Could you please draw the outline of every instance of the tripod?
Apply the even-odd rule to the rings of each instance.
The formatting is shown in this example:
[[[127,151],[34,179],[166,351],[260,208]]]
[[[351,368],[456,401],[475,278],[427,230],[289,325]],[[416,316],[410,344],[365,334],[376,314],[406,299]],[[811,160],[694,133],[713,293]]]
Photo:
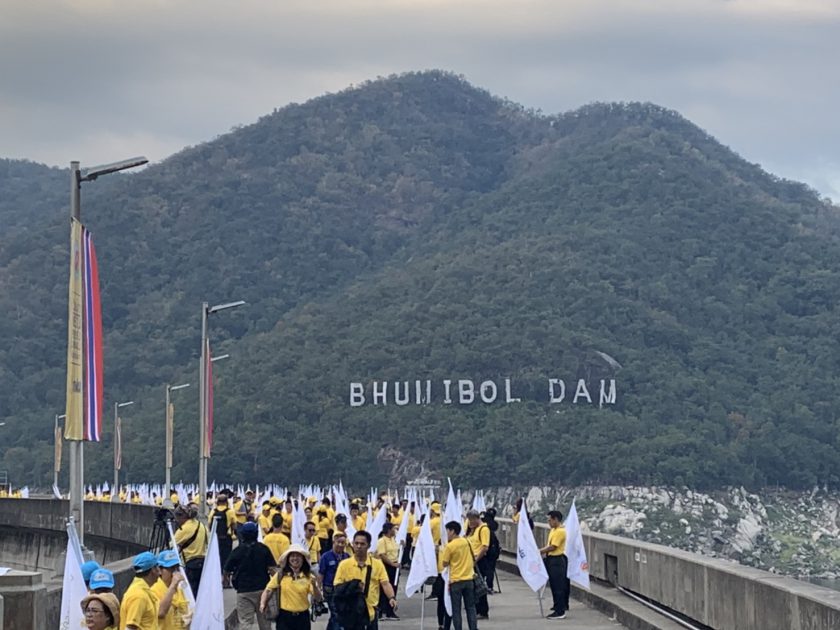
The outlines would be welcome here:
[[[174,516],[170,510],[164,509],[158,509],[155,514],[155,518],[149,544],[149,550],[156,554],[165,549],[170,548],[169,528],[168,524],[174,520]]]

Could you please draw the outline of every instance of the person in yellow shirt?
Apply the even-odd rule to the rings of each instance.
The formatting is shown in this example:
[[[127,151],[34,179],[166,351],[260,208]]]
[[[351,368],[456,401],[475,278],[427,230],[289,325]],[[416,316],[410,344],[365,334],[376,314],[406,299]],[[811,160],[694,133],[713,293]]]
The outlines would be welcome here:
[[[386,571],[388,578],[393,590],[396,590],[396,572],[399,565],[399,547],[396,541],[396,535],[397,531],[393,523],[387,522],[383,526],[382,532],[378,540],[376,551],[374,555],[382,561]],[[387,598],[380,598],[381,603],[380,607],[383,617],[391,619],[400,619],[396,612],[390,607]]]
[[[118,630],[120,621],[120,603],[117,597],[111,593],[91,593],[84,598],[81,602],[81,606],[85,619],[85,627],[89,630]]]
[[[477,571],[487,580],[490,568],[490,564],[487,557],[490,544],[490,530],[488,525],[482,522],[478,511],[470,509],[467,513],[467,520],[468,526],[465,535],[473,553]],[[486,594],[476,598],[476,609],[477,619],[487,619],[489,615],[489,603]]]
[[[272,531],[272,516],[271,505],[269,501],[263,501],[262,510],[257,518],[257,522],[262,531],[264,536],[268,534]]]
[[[158,630],[159,604],[158,598],[151,589],[152,585],[158,580],[160,573],[156,556],[149,552],[143,552],[134,558],[132,564],[135,574],[134,578],[123,597],[120,609],[120,630]]]
[[[523,500],[520,496],[516,501],[513,509],[512,520],[514,523],[518,524],[520,519],[520,513],[522,508]]]
[[[186,580],[180,569],[180,558],[174,550],[169,549],[158,554],[157,558],[160,569],[160,576],[156,583],[150,587],[159,601],[158,622],[159,630],[182,630],[188,627],[192,617],[187,600],[179,585]]]
[[[353,580],[361,581],[360,588],[364,587],[368,566],[371,570],[371,575],[369,587],[365,596],[369,626],[377,627],[376,610],[379,604],[380,596],[380,588],[386,595],[389,603],[395,612],[398,606],[394,591],[388,579],[388,575],[382,562],[368,553],[371,541],[371,535],[366,531],[362,530],[355,533],[353,540],[353,555],[340,563],[333,582],[335,587]]]
[[[198,511],[197,506],[191,504],[187,506],[178,506],[174,512],[178,528],[175,534],[175,541],[184,561],[186,577],[194,594],[198,593],[203,566],[208,546],[209,536],[206,526],[198,521]]]
[[[290,546],[290,539],[283,531],[284,517],[280,514],[274,514],[272,517],[272,532],[265,536],[262,543],[268,546],[274,556],[275,561],[279,562],[281,557]]]
[[[260,602],[260,611],[264,613],[267,607],[269,597],[273,597],[273,592],[279,589],[279,615],[276,627],[281,630],[310,630],[311,624],[309,611],[310,605],[310,596],[317,600],[322,598],[308,561],[308,550],[298,545],[291,545],[279,560],[279,570],[271,579],[262,594]]]
[[[324,501],[328,501],[326,505],[323,504],[317,507],[315,511],[314,521],[316,526],[316,534],[319,539],[322,550],[327,550],[331,548],[331,538],[334,531],[334,523],[335,515],[329,506],[329,499],[325,497]]]
[[[309,551],[309,558],[310,566],[317,567],[320,558],[321,548],[320,541],[316,534],[316,527],[313,521],[307,521],[304,526],[306,545]]]
[[[234,511],[229,507],[227,495],[221,493],[217,496],[216,503],[216,508],[210,513],[209,522],[216,521],[216,536],[218,540],[219,552],[221,566],[224,566],[232,550],[233,540],[236,535],[236,531],[237,523]]]
[[[550,529],[546,546],[539,550],[545,558],[546,569],[549,577],[549,585],[552,593],[553,605],[551,614],[546,617],[549,619],[564,619],[569,606],[570,582],[567,576],[568,559],[565,554],[566,538],[566,532],[563,522],[563,514],[557,510],[553,510],[548,513],[548,522]]]
[[[473,581],[475,569],[472,550],[469,541],[460,536],[461,526],[457,521],[451,521],[445,524],[448,541],[441,555],[443,568],[449,568],[450,590],[452,605],[452,621],[455,630],[462,630],[461,606],[463,600],[469,630],[477,630],[477,620],[475,591]]]
[[[290,498],[285,501],[283,510],[281,513],[283,517],[283,533],[287,536],[291,535],[292,522],[294,517],[294,507],[292,499]]]
[[[360,505],[355,503],[350,506],[350,520],[354,529],[358,531],[365,529],[367,517],[366,513],[362,514],[360,512]]]

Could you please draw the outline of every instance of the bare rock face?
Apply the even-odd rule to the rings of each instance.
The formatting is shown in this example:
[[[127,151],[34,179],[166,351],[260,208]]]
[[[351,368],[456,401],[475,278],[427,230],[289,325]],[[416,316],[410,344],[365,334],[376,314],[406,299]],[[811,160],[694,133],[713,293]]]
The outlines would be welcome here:
[[[565,513],[574,498],[580,519],[592,530],[657,543],[711,556],[736,560],[744,564],[787,575],[833,578],[840,574],[840,559],[835,560],[835,542],[840,534],[840,493],[819,489],[799,493],[780,490],[751,493],[741,487],[702,492],[685,488],[657,487],[588,486],[578,487],[538,486],[527,488],[504,487],[485,490],[486,505],[494,505],[502,516],[509,516],[517,497],[525,497],[528,509],[536,521],[545,521],[544,513],[550,509],[559,509]],[[470,501],[472,493],[464,492],[465,500]]]

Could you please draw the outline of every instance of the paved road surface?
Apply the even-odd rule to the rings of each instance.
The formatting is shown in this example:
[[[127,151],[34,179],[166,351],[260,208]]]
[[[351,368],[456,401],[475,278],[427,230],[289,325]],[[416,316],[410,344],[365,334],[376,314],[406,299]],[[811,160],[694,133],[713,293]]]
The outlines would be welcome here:
[[[539,605],[536,596],[518,576],[500,573],[502,593],[490,596],[490,620],[479,621],[479,630],[533,630],[547,628],[562,628],[568,630],[621,630],[624,626],[574,600],[571,600],[571,609],[564,620],[548,620],[540,617]],[[380,622],[380,630],[420,629],[422,597],[418,593],[408,600],[401,591],[399,598],[399,608],[400,621],[384,620]],[[423,626],[424,630],[437,630],[436,609],[436,600],[425,601],[425,620]],[[234,595],[231,590],[225,590],[226,612],[230,612],[235,605]],[[322,630],[326,627],[325,617],[321,617],[313,625],[313,630]],[[547,592],[543,604],[548,615],[551,600],[550,592]],[[464,629],[467,621],[464,617]]]

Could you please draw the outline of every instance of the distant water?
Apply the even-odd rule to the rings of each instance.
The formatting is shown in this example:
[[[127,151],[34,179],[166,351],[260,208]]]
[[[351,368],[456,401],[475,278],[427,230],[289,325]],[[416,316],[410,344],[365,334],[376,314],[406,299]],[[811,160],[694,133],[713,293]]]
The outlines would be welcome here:
[[[804,581],[820,586],[840,591],[840,579],[811,578],[802,578]]]

